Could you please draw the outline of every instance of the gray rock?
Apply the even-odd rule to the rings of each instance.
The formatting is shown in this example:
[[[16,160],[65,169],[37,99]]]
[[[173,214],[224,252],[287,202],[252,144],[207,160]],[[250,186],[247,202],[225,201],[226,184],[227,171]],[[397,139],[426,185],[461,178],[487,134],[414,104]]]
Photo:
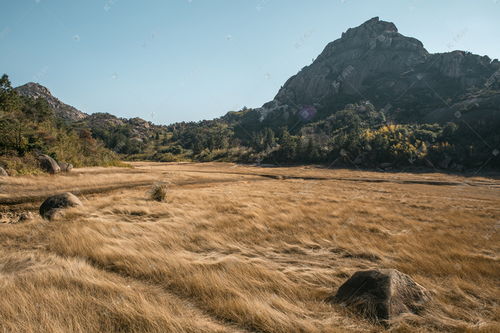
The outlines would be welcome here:
[[[404,313],[412,313],[417,314],[424,309],[425,304],[430,300],[429,292],[423,287],[412,280],[411,277],[394,269],[382,269],[376,270],[358,271],[342,285],[340,287],[335,295],[327,299],[327,301],[337,303],[349,307],[371,319],[374,319],[386,323],[391,320]]]
[[[0,168],[0,177],[7,177],[9,176],[5,169],[1,167]]]
[[[63,162],[59,162],[58,164],[61,170],[61,172],[69,172],[73,169],[73,165],[70,163]]]
[[[81,201],[76,196],[69,192],[61,194],[52,196],[46,199],[39,208],[39,212],[41,216],[45,219],[52,220],[56,215],[60,211],[65,208],[78,206],[82,205]]]
[[[54,174],[61,172],[61,169],[58,164],[54,159],[47,155],[42,154],[38,156],[38,158],[41,168],[45,171],[49,173]]]

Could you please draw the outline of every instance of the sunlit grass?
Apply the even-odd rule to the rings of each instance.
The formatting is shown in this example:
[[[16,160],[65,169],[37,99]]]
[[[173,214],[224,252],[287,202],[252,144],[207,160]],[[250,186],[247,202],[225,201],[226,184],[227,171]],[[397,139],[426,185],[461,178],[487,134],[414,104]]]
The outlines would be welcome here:
[[[395,174],[340,170],[324,170],[304,167],[267,169],[226,164],[170,164],[135,163],[135,168],[111,173],[98,168],[76,170],[85,176],[93,175],[91,186],[136,180],[171,181],[167,202],[150,201],[146,186],[83,197],[84,206],[70,209],[56,221],[49,223],[37,218],[27,223],[0,225],[0,331],[53,332],[95,332],[106,331],[151,332],[323,332],[384,330],[343,308],[323,302],[356,270],[371,268],[395,268],[410,275],[433,294],[433,300],[421,316],[408,315],[394,323],[393,328],[400,331],[494,331],[499,329],[500,312],[497,303],[500,201],[498,181],[479,177],[471,178],[434,174]],[[76,174],[71,176],[15,178],[5,185],[11,190],[29,186],[33,195],[49,187],[56,190],[63,187],[85,186]],[[444,181],[485,183],[491,185],[469,186],[427,185],[425,181]],[[416,180],[413,184],[398,184],[395,180]],[[280,180],[255,174],[282,175]],[[386,182],[369,182],[377,178]]]

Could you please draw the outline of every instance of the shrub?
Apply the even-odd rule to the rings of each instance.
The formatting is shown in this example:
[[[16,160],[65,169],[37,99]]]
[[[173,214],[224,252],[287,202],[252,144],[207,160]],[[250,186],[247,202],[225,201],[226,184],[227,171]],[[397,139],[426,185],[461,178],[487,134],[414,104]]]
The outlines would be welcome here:
[[[149,193],[151,199],[156,201],[161,202],[165,201],[167,193],[167,184],[163,183],[157,183],[152,186],[152,187]]]
[[[7,170],[11,176],[24,175],[36,175],[45,173],[40,169],[39,163],[37,159],[33,154],[29,153],[21,157],[15,155],[17,154],[4,155],[0,155],[0,166]]]

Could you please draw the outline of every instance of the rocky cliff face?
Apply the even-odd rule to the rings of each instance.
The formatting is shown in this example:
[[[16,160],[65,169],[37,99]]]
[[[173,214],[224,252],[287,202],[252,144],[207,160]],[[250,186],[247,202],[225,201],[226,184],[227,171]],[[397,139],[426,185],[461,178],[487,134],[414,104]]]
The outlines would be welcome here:
[[[41,98],[45,99],[48,103],[53,109],[56,116],[64,120],[69,121],[78,121],[86,118],[88,115],[71,106],[64,103],[52,95],[50,91],[45,87],[41,85],[36,83],[31,82],[15,88],[15,89],[20,95],[30,97],[36,99]]]
[[[340,38],[328,44],[324,50],[312,64],[303,68],[299,73],[289,79],[271,102],[267,103],[259,110],[263,119],[273,112],[297,113],[305,108],[312,107],[323,113],[332,113],[342,108],[345,104],[367,99],[378,108],[386,108],[392,112],[404,110],[403,115],[407,119],[418,120],[437,109],[442,108],[459,100],[470,90],[487,88],[492,79],[498,78],[494,73],[500,73],[500,62],[462,51],[436,54],[430,54],[419,40],[401,35],[393,23],[382,21],[376,17],[355,28],[348,29]]]

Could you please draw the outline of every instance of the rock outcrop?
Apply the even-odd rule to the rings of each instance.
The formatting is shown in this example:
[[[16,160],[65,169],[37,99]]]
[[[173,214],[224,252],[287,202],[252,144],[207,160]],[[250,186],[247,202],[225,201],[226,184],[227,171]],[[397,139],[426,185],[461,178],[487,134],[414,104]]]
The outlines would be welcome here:
[[[42,154],[38,156],[39,164],[40,162],[40,167],[45,171],[51,174],[55,174],[61,172],[61,169],[58,163],[51,157],[47,155]]]
[[[63,162],[59,162],[58,164],[61,170],[61,172],[69,172],[73,169],[73,165],[70,163]]]
[[[20,95],[30,97],[35,99],[42,98],[46,100],[51,108],[54,110],[56,116],[64,120],[69,121],[78,121],[83,119],[87,117],[87,115],[74,107],[66,104],[61,101],[52,95],[50,91],[45,87],[37,83],[31,82],[15,88],[15,89]]]
[[[401,35],[393,23],[382,21],[376,17],[355,28],[348,29],[340,38],[328,44],[324,50],[311,65],[305,67],[298,73],[290,78],[279,91],[273,101],[265,104],[259,111],[263,119],[273,112],[283,112],[287,115],[297,113],[307,107],[313,106],[323,114],[340,110],[344,105],[362,100],[369,100],[379,109],[386,108],[388,113],[396,113],[399,107],[407,111],[404,116],[408,118],[414,116],[417,121],[427,114],[446,106],[443,101],[451,105],[471,89],[479,89],[497,84],[500,73],[500,64],[498,60],[461,51],[436,54],[430,54],[419,40]],[[433,118],[441,118],[434,114]]]
[[[377,270],[358,271],[342,285],[341,285],[336,294],[328,299],[328,301],[341,304],[350,308],[372,319],[387,323],[389,321],[404,313],[412,313],[417,314],[424,309],[425,304],[429,301],[430,297],[426,289],[412,280],[410,276],[393,269],[381,269]]]
[[[0,177],[7,177],[9,176],[5,169],[1,167],[0,168]]]
[[[44,219],[51,220],[62,210],[70,207],[81,206],[82,202],[76,196],[69,192],[61,194],[52,196],[46,199],[42,204],[39,209],[39,213]]]

